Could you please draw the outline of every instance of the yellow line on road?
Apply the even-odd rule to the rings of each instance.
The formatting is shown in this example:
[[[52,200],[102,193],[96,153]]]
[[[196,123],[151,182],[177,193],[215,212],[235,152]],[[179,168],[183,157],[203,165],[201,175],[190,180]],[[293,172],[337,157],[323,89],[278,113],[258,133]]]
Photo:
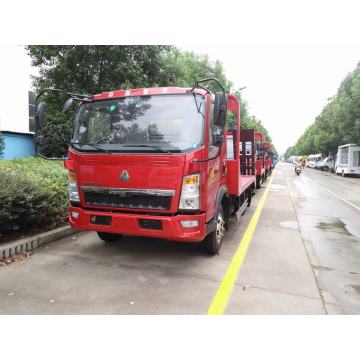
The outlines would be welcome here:
[[[234,255],[217,292],[208,310],[208,315],[222,315],[230,297],[240,269],[246,254],[258,222],[261,213],[267,198],[271,183],[273,179],[271,175],[266,189],[260,200],[258,205],[243,236],[235,255]]]
[[[360,211],[360,207],[359,207],[348,200],[344,198],[336,193],[324,187],[324,189],[333,195],[349,205]]]

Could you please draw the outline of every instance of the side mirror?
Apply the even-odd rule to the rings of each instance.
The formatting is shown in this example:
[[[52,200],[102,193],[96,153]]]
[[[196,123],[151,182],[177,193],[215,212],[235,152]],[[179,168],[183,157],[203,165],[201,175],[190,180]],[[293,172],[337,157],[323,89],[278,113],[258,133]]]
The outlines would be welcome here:
[[[65,112],[69,110],[74,104],[74,100],[71,98],[69,98],[65,103],[63,107],[62,112]]]
[[[224,128],[224,127],[226,123],[227,103],[227,99],[226,95],[222,92],[216,92],[215,96],[214,109],[214,124],[219,127]]]
[[[46,121],[46,104],[43,102],[42,102],[38,104],[35,110],[35,119],[36,129],[39,130],[43,126]]]

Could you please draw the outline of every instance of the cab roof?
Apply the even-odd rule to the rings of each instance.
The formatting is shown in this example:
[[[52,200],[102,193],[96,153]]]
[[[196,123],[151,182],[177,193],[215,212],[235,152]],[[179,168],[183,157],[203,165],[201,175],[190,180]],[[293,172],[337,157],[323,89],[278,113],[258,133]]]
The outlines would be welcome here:
[[[170,94],[182,94],[193,93],[205,96],[204,95],[207,93],[205,90],[197,88],[191,89],[193,88],[169,87],[155,87],[151,88],[143,88],[122,90],[118,90],[100,93],[93,96],[93,100],[101,100],[121,97],[132,96],[157,95]]]

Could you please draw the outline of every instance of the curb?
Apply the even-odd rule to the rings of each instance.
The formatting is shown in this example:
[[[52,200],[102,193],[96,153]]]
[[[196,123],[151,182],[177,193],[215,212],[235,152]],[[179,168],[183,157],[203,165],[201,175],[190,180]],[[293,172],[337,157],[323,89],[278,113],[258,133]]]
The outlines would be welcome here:
[[[0,261],[9,257],[11,257],[24,251],[29,251],[46,244],[52,242],[59,240],[63,238],[79,232],[78,230],[73,229],[68,225],[53,230],[30,237],[21,239],[4,245],[0,245]]]

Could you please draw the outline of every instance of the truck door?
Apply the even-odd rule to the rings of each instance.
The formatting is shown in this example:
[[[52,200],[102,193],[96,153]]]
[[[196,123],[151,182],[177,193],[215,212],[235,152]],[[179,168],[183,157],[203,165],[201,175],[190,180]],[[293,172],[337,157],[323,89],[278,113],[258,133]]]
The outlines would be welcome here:
[[[213,102],[210,102],[209,109],[209,130],[208,134],[209,138],[208,157],[211,158],[215,157],[215,159],[208,161],[207,174],[207,221],[212,219],[214,217],[216,209],[216,199],[219,189],[222,177],[224,176],[222,167],[223,167],[220,161],[221,156],[215,156],[224,151],[224,145],[220,148],[214,144],[214,134],[218,133],[223,130],[214,124],[213,118],[214,104]]]

